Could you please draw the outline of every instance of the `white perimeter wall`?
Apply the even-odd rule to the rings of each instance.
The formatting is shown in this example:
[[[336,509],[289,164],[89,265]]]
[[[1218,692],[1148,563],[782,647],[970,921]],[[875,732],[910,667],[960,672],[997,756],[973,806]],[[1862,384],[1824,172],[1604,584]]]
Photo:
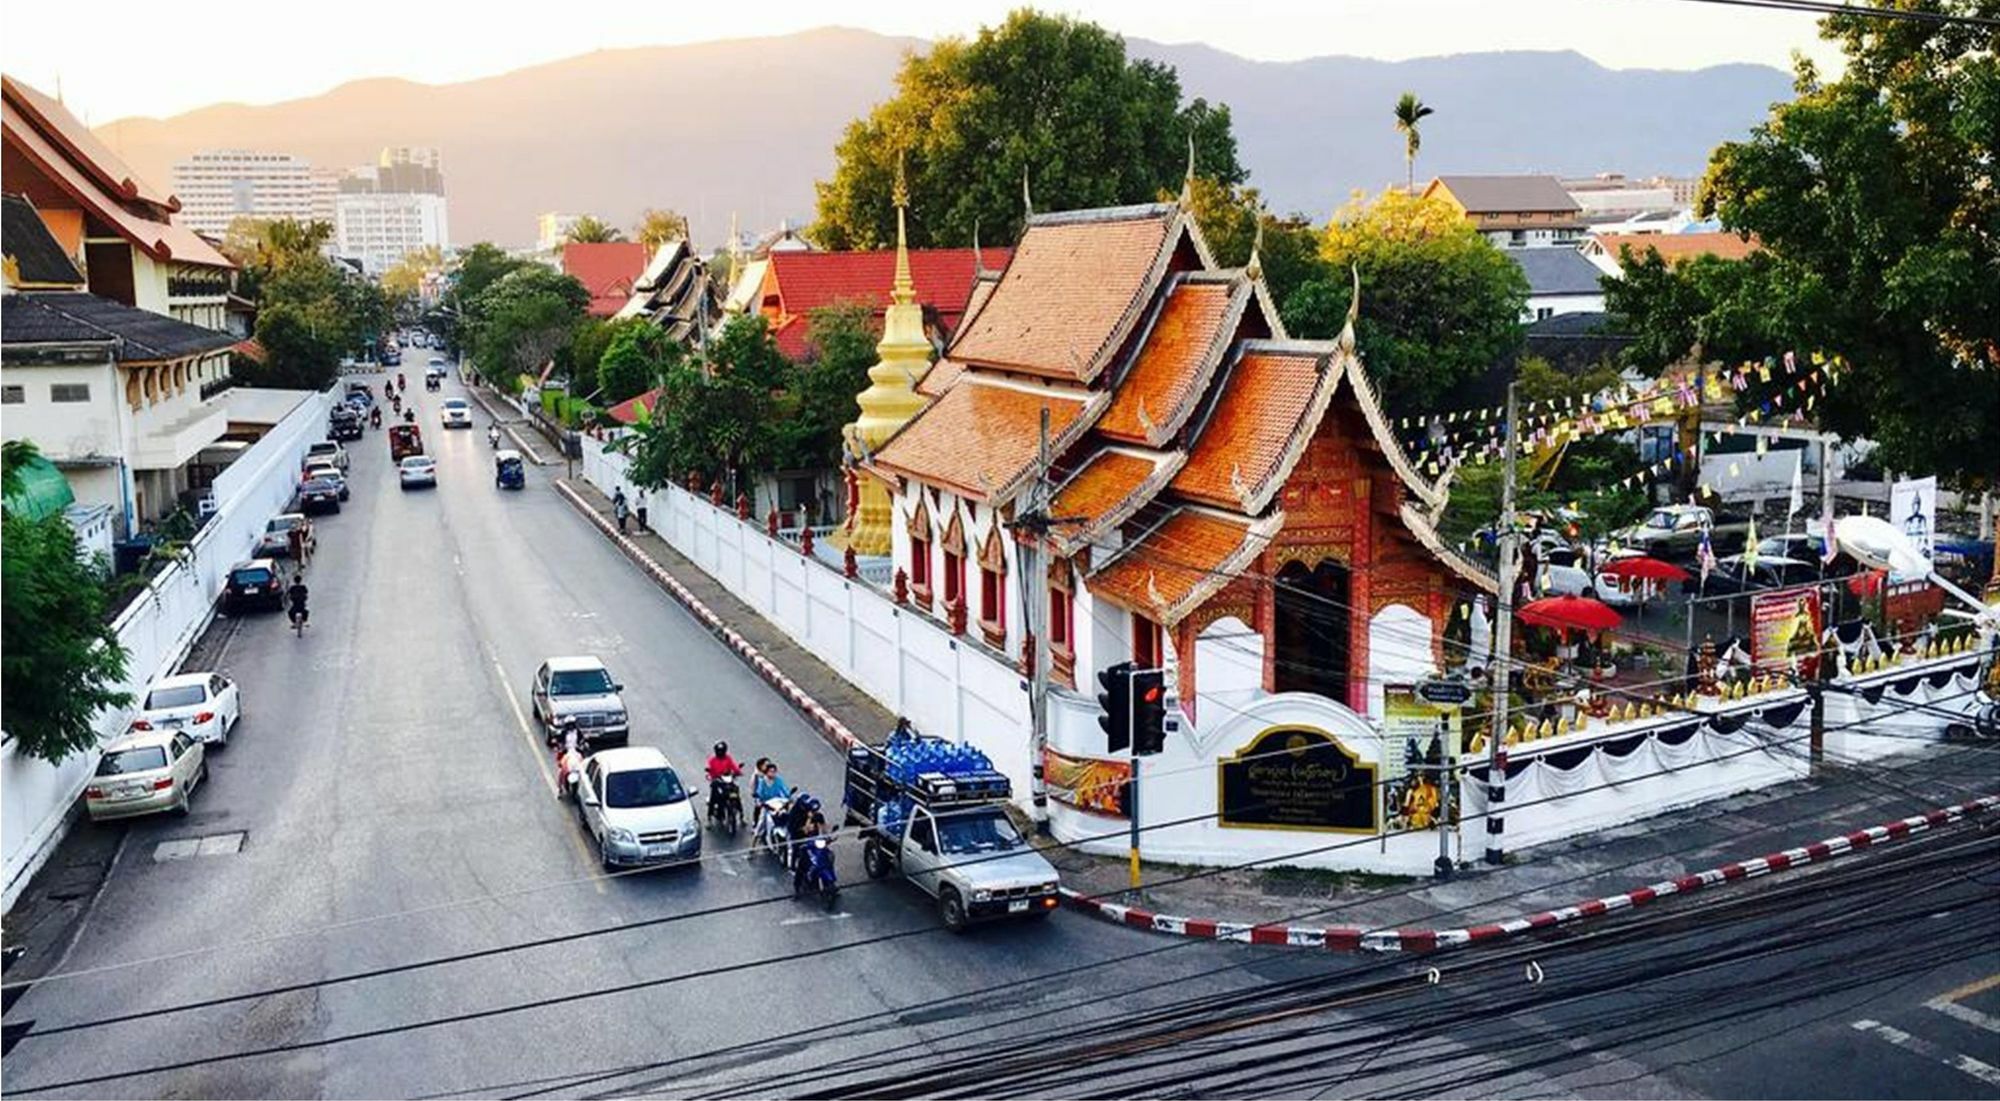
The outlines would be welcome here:
[[[799,552],[795,546],[767,535],[760,520],[738,521],[731,505],[717,507],[677,486],[648,491],[650,526],[676,550],[837,672],[898,716],[907,717],[920,731],[971,744],[984,752],[1012,779],[1017,797],[1025,803],[1031,781],[1030,722],[1026,680],[1015,670],[913,609],[899,607],[887,594]],[[634,495],[638,488],[626,477],[627,459],[585,436],[581,468],[585,479],[607,495],[622,487]],[[880,742],[889,732],[854,731],[865,740]]]
[[[248,555],[269,518],[286,507],[295,492],[300,461],[308,445],[324,438],[331,393],[313,394],[231,465],[227,481],[218,480],[218,512],[191,543],[186,559],[162,572],[116,620],[115,629],[128,654],[128,677],[123,687],[137,697],[154,678],[174,670],[209,621],[230,569]],[[97,755],[79,752],[56,766],[24,755],[10,738],[0,752],[0,847],[4,847],[5,905],[8,909],[64,832]],[[100,736],[116,735],[128,726],[131,710],[102,712],[97,725]]]

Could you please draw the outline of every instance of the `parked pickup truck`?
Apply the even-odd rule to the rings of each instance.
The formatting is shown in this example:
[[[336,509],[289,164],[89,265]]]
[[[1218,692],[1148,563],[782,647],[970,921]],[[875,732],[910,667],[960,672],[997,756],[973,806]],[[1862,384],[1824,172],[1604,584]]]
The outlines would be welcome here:
[[[873,880],[897,873],[934,898],[943,926],[956,934],[978,921],[1016,917],[1044,917],[1059,906],[1059,874],[1019,832],[1005,810],[1011,798],[1010,782],[978,750],[914,733],[898,733],[883,747],[856,746],[848,752],[844,800],[847,820],[864,827],[864,868]]]
[[[1613,534],[1622,546],[1639,550],[1646,555],[1668,561],[1688,562],[1696,559],[1704,531],[1708,533],[1713,553],[1722,556],[1740,551],[1746,540],[1749,527],[1747,520],[1719,518],[1707,507],[1693,505],[1672,505],[1655,508],[1638,524]]]

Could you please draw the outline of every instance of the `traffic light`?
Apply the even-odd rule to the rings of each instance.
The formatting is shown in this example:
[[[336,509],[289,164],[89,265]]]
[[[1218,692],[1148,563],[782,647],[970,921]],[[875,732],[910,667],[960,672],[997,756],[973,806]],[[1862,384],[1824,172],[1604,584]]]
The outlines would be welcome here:
[[[1165,701],[1164,672],[1158,669],[1135,672],[1131,677],[1131,702],[1134,739],[1136,743],[1134,750],[1137,755],[1159,754],[1164,748]]]
[[[1098,720],[1108,739],[1108,754],[1125,753],[1131,745],[1132,670],[1136,667],[1133,662],[1127,661],[1112,665],[1098,673],[1098,680],[1103,690],[1097,697],[1102,713]]]

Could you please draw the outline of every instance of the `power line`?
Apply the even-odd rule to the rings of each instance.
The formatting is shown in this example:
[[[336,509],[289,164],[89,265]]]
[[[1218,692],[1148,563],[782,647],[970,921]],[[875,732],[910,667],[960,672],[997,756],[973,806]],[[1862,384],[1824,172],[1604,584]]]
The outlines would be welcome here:
[[[1891,21],[1915,22],[1939,26],[1962,26],[2000,29],[2000,18],[1882,6],[1855,5],[1815,0],[1682,0],[1689,2],[1793,12],[1803,14],[1862,17]]]
[[[422,1021],[185,1060],[132,1070],[108,1073],[20,1088],[19,1092],[44,1092],[269,1055],[322,1048],[364,1039],[416,1031],[626,993],[826,955],[858,947],[937,932],[938,926],[928,925],[811,950],[631,982],[574,994],[552,996],[509,1005],[468,1011]],[[72,1032],[284,993],[422,969],[443,963],[506,953],[763,904],[789,896],[775,897],[657,918],[611,930],[590,930],[448,957],[226,997],[97,1019],[30,1033],[27,1038]],[[1353,838],[1323,846],[1154,881],[1150,887],[1211,877],[1231,869],[1240,870],[1380,841],[1381,837],[1432,831],[1406,829]],[[1643,779],[1687,770],[1690,766],[1674,767],[1511,805],[1509,811],[1557,801]],[[1776,746],[1810,736],[1810,732],[1714,756],[1705,764],[1758,752],[1769,752]],[[1461,816],[1463,822],[1486,817],[1489,812]]]

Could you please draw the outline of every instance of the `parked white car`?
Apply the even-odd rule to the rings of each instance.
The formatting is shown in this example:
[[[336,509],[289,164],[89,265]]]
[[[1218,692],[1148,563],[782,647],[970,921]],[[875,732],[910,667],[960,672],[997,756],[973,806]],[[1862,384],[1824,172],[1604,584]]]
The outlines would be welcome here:
[[[402,488],[407,489],[413,486],[437,486],[436,462],[432,457],[425,455],[406,456],[398,465],[399,481]]]
[[[587,758],[576,794],[579,813],[597,847],[600,861],[606,868],[695,861],[700,855],[702,828],[691,798],[664,754],[657,748],[642,746],[605,750]]]
[[[167,811],[186,815],[192,791],[209,777],[204,745],[180,731],[139,731],[126,734],[107,746],[84,793],[86,809],[93,822]]]
[[[183,732],[201,743],[224,746],[241,717],[240,689],[234,682],[216,672],[190,672],[166,677],[154,682],[141,702],[141,709],[131,728],[138,731]]]

